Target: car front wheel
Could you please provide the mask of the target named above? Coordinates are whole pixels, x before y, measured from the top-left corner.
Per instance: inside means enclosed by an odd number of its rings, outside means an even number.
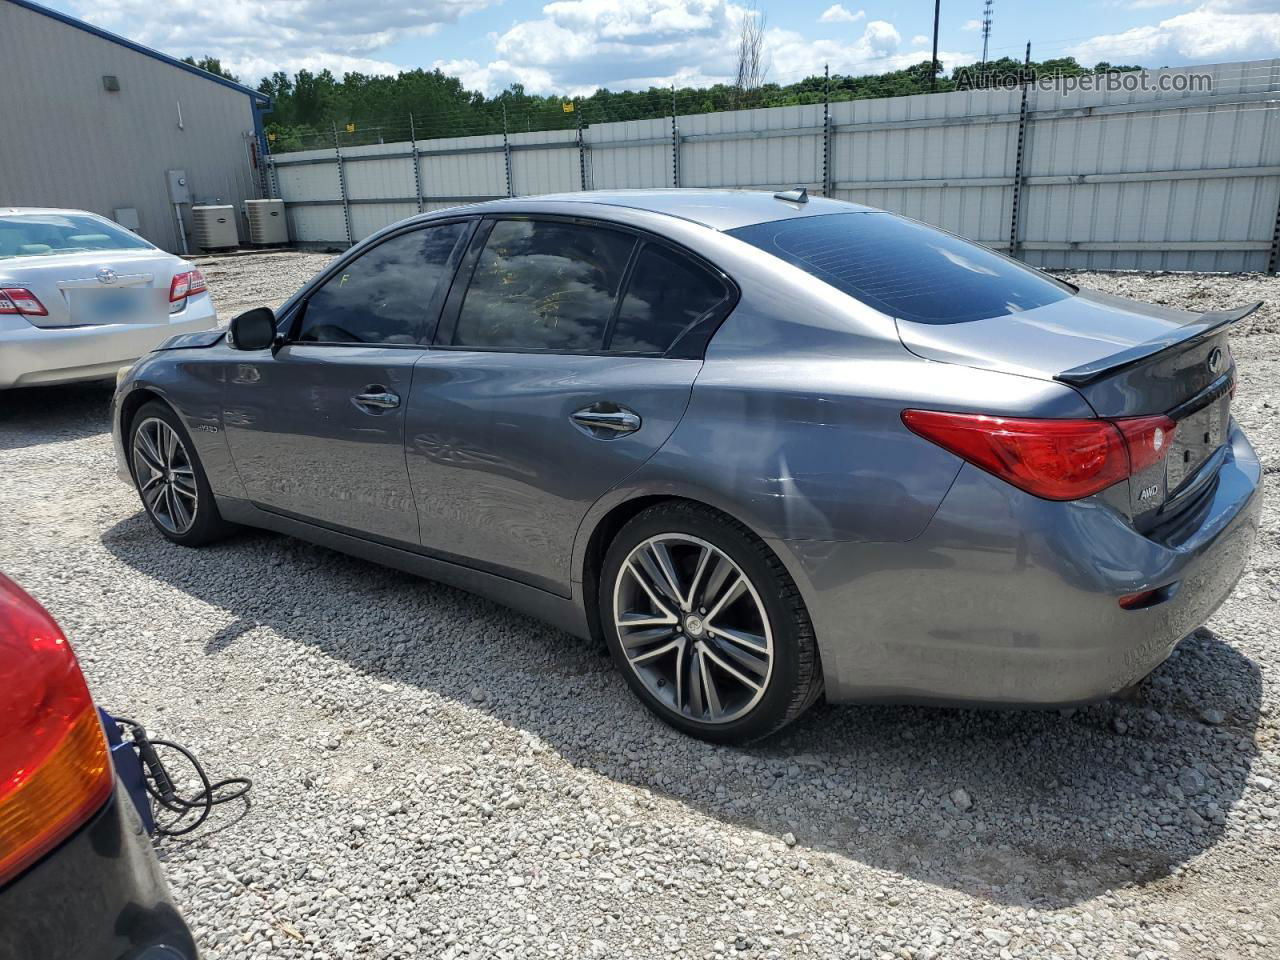
[[[207,478],[196,454],[190,437],[177,414],[169,407],[157,401],[149,401],[139,408],[131,423],[129,435],[129,460],[136,486],[147,514],[160,533],[173,542],[188,546],[196,546],[226,535],[233,527],[219,516]]]
[[[623,527],[608,549],[601,578],[600,613],[612,654],[632,689],[661,719],[689,734],[714,742],[740,743],[766,736],[798,717],[822,692],[822,676],[813,629],[797,588],[772,550],[741,524],[706,506],[675,500],[643,510]]]

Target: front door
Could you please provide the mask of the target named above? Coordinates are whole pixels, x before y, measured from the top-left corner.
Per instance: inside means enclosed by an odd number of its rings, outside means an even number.
[[[574,536],[590,504],[639,468],[668,439],[686,409],[701,360],[670,349],[683,333],[728,303],[729,287],[716,273],[671,249],[617,229],[553,220],[507,219],[480,228],[460,272],[434,348],[420,357],[415,368],[406,431],[408,469],[418,509],[423,546],[429,551],[471,563],[563,595],[569,595]]]
[[[461,222],[412,229],[396,234],[343,263],[309,293],[295,316],[287,342],[273,354],[248,355],[230,371],[224,393],[224,424],[231,453],[250,500],[261,507],[352,532],[415,546],[419,543],[418,520],[404,457],[405,420],[414,366],[432,335],[441,299],[455,264],[453,256],[471,225]]]

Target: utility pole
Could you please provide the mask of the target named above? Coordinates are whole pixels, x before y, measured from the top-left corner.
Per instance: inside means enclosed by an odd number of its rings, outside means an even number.
[[[935,0],[935,12],[934,17],[930,91],[936,93],[938,65],[938,50],[939,30],[940,8],[940,0]]]
[[[982,59],[982,63],[984,70],[988,61],[989,41],[992,23],[992,14],[993,0],[985,0],[982,24],[983,46]]]

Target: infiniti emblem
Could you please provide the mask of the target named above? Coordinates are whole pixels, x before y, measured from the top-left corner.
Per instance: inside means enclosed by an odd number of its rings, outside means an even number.
[[[106,284],[114,284],[118,278],[118,275],[116,271],[108,267],[102,267],[96,273],[97,280],[101,283]]]
[[[1212,375],[1218,373],[1222,365],[1222,353],[1221,349],[1215,347],[1208,356],[1206,363],[1209,371]]]

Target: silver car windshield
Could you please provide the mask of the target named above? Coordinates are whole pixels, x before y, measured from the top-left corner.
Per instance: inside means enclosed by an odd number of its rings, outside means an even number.
[[[48,213],[0,216],[0,259],[45,256],[82,251],[150,249],[151,244],[121,227],[105,220],[85,215]]]
[[[841,291],[890,316],[923,323],[946,324],[980,320],[1034,309],[1072,296],[1075,289],[978,244],[911,220],[878,211],[803,217],[765,222],[727,231],[734,236],[804,270]]]

